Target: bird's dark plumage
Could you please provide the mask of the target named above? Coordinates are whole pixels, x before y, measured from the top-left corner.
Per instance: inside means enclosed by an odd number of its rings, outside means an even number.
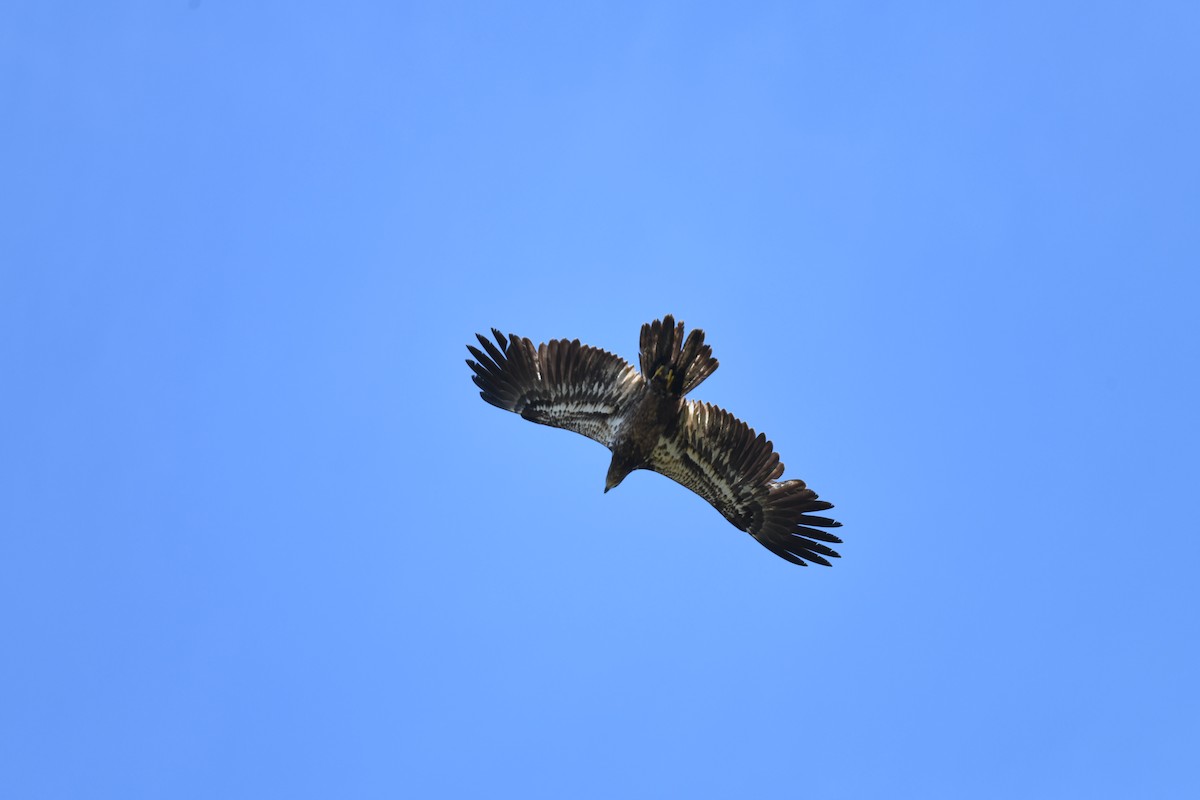
[[[718,363],[698,328],[684,338],[684,325],[667,316],[641,327],[640,372],[616,355],[574,341],[554,340],[535,347],[530,340],[492,330],[495,341],[477,334],[482,349],[467,345],[475,360],[467,360],[484,401],[538,423],[572,430],[604,444],[613,454],[604,491],[615,487],[634,468],[660,472],[703,497],[730,521],[779,556],[800,566],[812,562],[829,566],[828,559],[839,554],[826,545],[842,540],[820,528],[840,527],[840,523],[811,513],[833,508],[798,479],[780,481],[784,468],[768,439],[722,409],[684,397],[717,369]]]

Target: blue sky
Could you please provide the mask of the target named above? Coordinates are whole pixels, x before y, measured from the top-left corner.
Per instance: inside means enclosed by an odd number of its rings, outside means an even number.
[[[9,2],[0,13],[0,370],[1,793],[24,798],[400,797],[1196,797],[1200,746],[1196,495],[1200,142],[1200,14],[1193,3],[244,3],[173,2]],[[481,402],[463,362],[472,333],[494,326],[535,339],[577,338],[634,359],[639,325],[669,312],[706,331],[722,366],[696,393],[768,433],[789,470],[836,504],[846,545],[833,569],[794,567],[773,556],[677,484],[643,471],[603,495],[608,452],[582,437],[532,425]]]

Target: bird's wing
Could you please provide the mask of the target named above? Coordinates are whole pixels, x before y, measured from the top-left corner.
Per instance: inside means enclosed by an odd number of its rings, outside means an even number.
[[[582,344],[577,340],[553,340],[535,347],[529,339],[510,334],[507,339],[494,328],[495,344],[482,335],[476,334],[483,350],[467,345],[475,360],[467,360],[483,399],[495,406],[519,414],[527,420],[580,433],[611,448],[623,413],[646,388],[635,368],[619,357],[603,350]]]
[[[841,526],[838,522],[825,517],[811,516],[806,513],[833,508],[799,480],[776,481],[785,470],[770,441],[727,412],[709,404],[686,400],[675,433],[664,438],[653,452],[647,468],[667,476],[703,497],[739,529],[746,531],[771,551],[793,563],[804,565],[809,561],[829,566],[828,557],[838,557],[838,553],[820,542],[841,543],[839,538],[817,528]]]

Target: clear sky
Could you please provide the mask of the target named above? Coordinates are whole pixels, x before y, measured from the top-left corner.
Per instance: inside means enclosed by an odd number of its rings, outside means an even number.
[[[1200,14],[1195,3],[429,3],[9,0],[0,14],[0,795],[13,798],[882,798],[1200,797],[1197,366],[1200,245]],[[694,394],[729,409],[773,440],[789,470],[836,504],[845,543],[833,569],[787,565],[674,482],[644,471],[603,495],[608,451],[580,436],[533,425],[482,403],[469,377],[464,344],[492,326],[535,339],[578,338],[634,360],[639,325],[669,312],[706,331],[722,367]]]

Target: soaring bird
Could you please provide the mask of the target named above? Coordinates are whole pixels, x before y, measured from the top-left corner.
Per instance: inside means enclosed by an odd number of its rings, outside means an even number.
[[[825,543],[841,544],[841,539],[821,529],[841,527],[839,521],[810,514],[834,507],[797,479],[779,480],[785,470],[770,441],[724,409],[685,397],[719,367],[701,329],[694,329],[684,338],[684,324],[668,315],[640,328],[640,372],[620,357],[576,340],[554,340],[535,346],[529,339],[491,329],[495,342],[477,333],[482,350],[467,344],[473,360],[467,360],[484,401],[536,423],[575,431],[606,446],[612,451],[604,492],[616,487],[633,469],[648,469],[664,475],[703,497],[737,528],[747,532],[770,551],[792,563],[807,567],[807,562],[830,566],[828,559],[840,556]]]

